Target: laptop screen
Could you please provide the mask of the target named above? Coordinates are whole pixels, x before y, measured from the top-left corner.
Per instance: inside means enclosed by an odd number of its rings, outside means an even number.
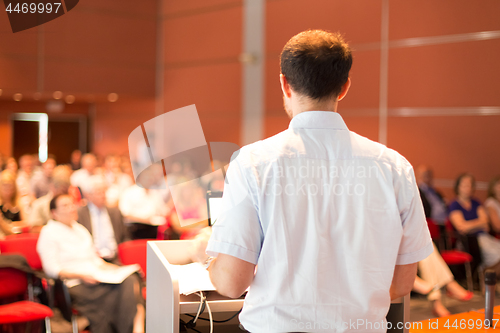
[[[208,191],[207,194],[207,202],[208,216],[208,220],[209,226],[212,226],[216,221],[220,213],[220,211],[222,207],[222,192],[214,192]]]

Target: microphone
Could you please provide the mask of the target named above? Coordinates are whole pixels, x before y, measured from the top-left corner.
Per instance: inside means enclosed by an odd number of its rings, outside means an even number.
[[[496,277],[496,272],[492,270],[486,270],[485,275],[485,290],[486,288],[485,295],[485,323],[484,321],[485,326],[492,327],[493,313],[495,293]]]

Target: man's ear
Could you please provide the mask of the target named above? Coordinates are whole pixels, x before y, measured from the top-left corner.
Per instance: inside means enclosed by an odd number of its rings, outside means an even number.
[[[346,95],[350,87],[351,83],[351,81],[349,77],[348,79],[344,85],[342,86],[341,91],[337,99],[337,101],[339,101],[343,99]]]
[[[291,88],[286,78],[283,74],[280,74],[280,78],[281,88],[283,93],[287,98],[291,98]]]

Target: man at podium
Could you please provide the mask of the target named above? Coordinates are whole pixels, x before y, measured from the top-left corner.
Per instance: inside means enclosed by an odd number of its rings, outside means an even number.
[[[222,210],[214,226],[206,251],[209,256],[207,263],[212,282],[220,294],[237,298],[250,286],[239,319],[245,330],[252,332],[298,332],[356,331],[386,332],[386,316],[391,300],[409,294],[415,278],[417,262],[427,257],[433,249],[412,167],[407,160],[395,151],[349,131],[337,109],[338,103],[347,95],[351,82],[349,76],[352,60],[351,51],[340,35],[320,30],[307,30],[291,38],[282,50],[280,79],[285,110],[292,120],[288,129],[272,137],[243,147],[229,166],[223,197]]]

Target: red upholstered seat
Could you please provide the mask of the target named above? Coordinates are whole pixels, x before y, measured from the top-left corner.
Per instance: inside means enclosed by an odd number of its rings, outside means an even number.
[[[146,276],[147,249],[148,239],[139,239],[121,243],[118,247],[118,251],[120,260],[124,265],[139,264],[145,276]]]
[[[11,324],[20,323],[38,320],[42,320],[46,317],[52,317],[53,313],[51,309],[44,305],[28,301],[20,301],[18,302],[12,303],[4,305],[0,305],[0,324]]]
[[[52,310],[47,306],[37,303],[25,300],[16,302],[0,305],[0,325],[10,325],[46,319],[53,316]],[[8,299],[12,297],[25,295],[27,288],[27,280],[26,273],[13,268],[0,268],[0,299]],[[47,319],[46,321],[46,326],[50,325]]]
[[[121,243],[118,247],[118,252],[120,260],[124,265],[139,264],[144,274],[144,282],[146,278],[147,268],[147,245],[148,239],[139,239]],[[146,299],[146,287],[143,287],[142,292],[143,298]]]
[[[463,264],[467,262],[471,262],[473,260],[472,256],[468,253],[459,251],[455,251],[453,250],[451,251],[443,251],[442,250],[441,255],[446,263],[450,265],[456,265]]]
[[[27,286],[27,278],[25,273],[16,269],[10,268],[4,268],[0,270],[0,287],[0,298],[6,298],[21,295],[25,293]]]
[[[23,255],[27,260],[32,269],[37,270],[42,270],[42,266],[41,261],[38,254],[36,250],[36,245],[38,240],[39,234],[31,233],[25,234],[11,235],[0,241],[0,249],[1,253],[17,253]]]

